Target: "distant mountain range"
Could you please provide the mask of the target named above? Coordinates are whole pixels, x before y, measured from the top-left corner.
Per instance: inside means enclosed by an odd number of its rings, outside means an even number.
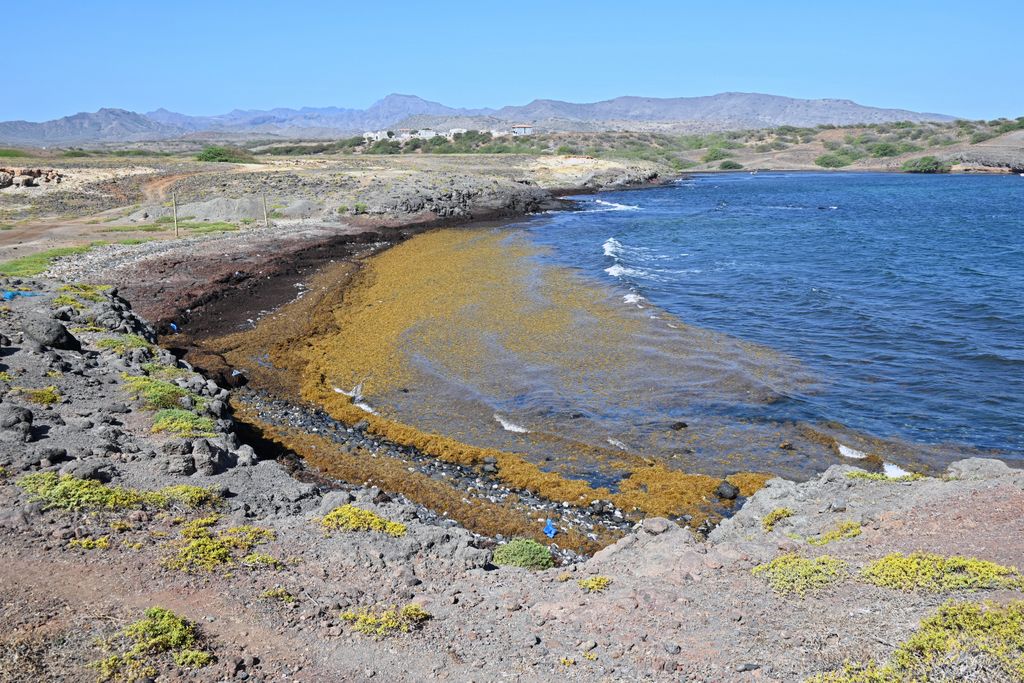
[[[808,100],[753,93],[724,93],[711,96],[684,98],[623,97],[592,103],[573,103],[554,100],[536,100],[524,106],[508,106],[498,109],[458,109],[410,95],[391,94],[364,110],[333,107],[260,110],[237,110],[217,116],[191,116],[162,109],[142,114],[120,109],[103,109],[39,123],[23,121],[0,122],[0,142],[36,146],[56,146],[160,140],[185,137],[324,138],[355,134],[368,130],[403,127],[453,127],[491,129],[517,122],[531,123],[539,130],[648,130],[653,129],[704,130],[777,127],[782,125],[811,126],[822,124],[846,125],[900,121],[951,121],[953,116],[863,106],[849,100],[828,99]]]

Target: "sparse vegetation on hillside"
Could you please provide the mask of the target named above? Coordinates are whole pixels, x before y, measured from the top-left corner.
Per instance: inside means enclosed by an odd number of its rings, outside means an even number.
[[[25,151],[16,149],[6,148],[0,148],[0,158],[16,158],[25,157],[29,156]]]
[[[620,160],[645,160],[664,164],[676,170],[685,170],[701,163],[716,164],[721,170],[740,170],[730,164],[722,165],[738,153],[770,154],[820,140],[826,151],[818,156],[814,163],[825,168],[843,168],[865,158],[881,159],[896,157],[931,148],[967,142],[975,143],[1024,127],[1024,116],[1014,120],[935,122],[899,122],[838,128],[831,125],[804,128],[786,125],[771,129],[727,131],[704,134],[683,134],[631,131],[565,132],[539,133],[523,137],[496,136],[489,132],[473,130],[448,136],[439,135],[429,139],[414,138],[402,140],[394,136],[372,142],[356,137],[327,142],[300,142],[263,148],[257,153],[274,155],[362,154],[385,155],[410,154],[514,154],[580,156]]]

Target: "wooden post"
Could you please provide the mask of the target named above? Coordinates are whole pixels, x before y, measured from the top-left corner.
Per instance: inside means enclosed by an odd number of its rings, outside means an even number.
[[[172,205],[174,225],[175,233],[175,237],[178,238],[179,236],[179,229],[177,217],[176,200],[176,195],[172,190]]]
[[[264,218],[265,227],[269,227],[269,223],[267,207],[265,191],[262,195],[262,199]]]

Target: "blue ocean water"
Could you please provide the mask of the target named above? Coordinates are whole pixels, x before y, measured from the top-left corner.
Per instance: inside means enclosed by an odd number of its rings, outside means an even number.
[[[876,436],[934,444],[958,444],[1004,451],[1011,457],[1024,458],[1024,178],[1014,175],[986,176],[815,173],[699,175],[664,187],[576,198],[583,210],[549,215],[526,226],[533,240],[550,248],[544,258],[624,288],[692,324],[780,350],[798,359],[822,379],[824,389],[764,408],[771,420],[833,421]]]

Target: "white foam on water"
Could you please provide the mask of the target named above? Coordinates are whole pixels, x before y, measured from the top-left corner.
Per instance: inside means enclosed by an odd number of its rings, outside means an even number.
[[[639,277],[646,277],[649,273],[641,269],[637,269],[626,267],[617,263],[605,269],[606,273],[614,277],[634,276]]]
[[[883,473],[888,477],[893,478],[897,478],[911,475],[912,473],[904,469],[893,463],[883,462]]]
[[[508,420],[499,414],[495,413],[493,417],[506,431],[516,433],[529,433],[529,430]]]
[[[604,255],[609,257],[616,258],[620,255],[623,245],[616,238],[612,237],[603,243],[602,247]]]
[[[634,293],[630,293],[623,296],[623,302],[629,304],[634,304],[638,306],[645,301],[644,297],[638,294]]]
[[[628,211],[641,210],[639,206],[620,204],[597,199],[594,203],[608,208],[604,210],[623,211]]]
[[[854,459],[863,459],[867,457],[867,454],[858,450],[837,443],[839,454],[844,457]]]
[[[611,438],[606,438],[607,442],[611,445],[624,451],[628,449],[626,445],[622,442],[618,440]]]

